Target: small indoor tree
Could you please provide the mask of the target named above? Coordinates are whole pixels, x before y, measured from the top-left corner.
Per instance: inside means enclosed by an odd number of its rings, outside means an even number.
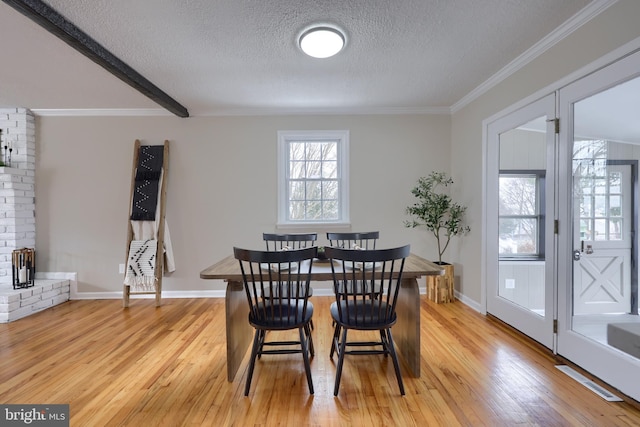
[[[466,207],[454,202],[447,191],[447,187],[453,183],[452,179],[443,172],[432,172],[429,176],[419,178],[416,186],[411,192],[417,199],[414,204],[406,208],[406,213],[414,217],[404,222],[406,227],[413,228],[422,226],[434,235],[437,243],[438,255],[438,264],[443,264],[442,257],[448,246],[452,236],[467,234],[471,229],[463,223]]]

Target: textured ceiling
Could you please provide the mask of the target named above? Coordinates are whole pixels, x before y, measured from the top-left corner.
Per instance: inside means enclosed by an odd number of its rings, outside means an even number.
[[[585,0],[227,0],[47,0],[48,4],[98,42],[188,109],[190,115],[304,113],[448,112],[454,105],[591,3]],[[0,63],[0,106],[39,109],[160,109],[158,105],[133,89],[6,4],[0,2],[0,35],[4,41]],[[314,23],[330,24],[343,29],[347,40],[345,49],[335,57],[323,60],[306,57],[297,46],[298,35]]]

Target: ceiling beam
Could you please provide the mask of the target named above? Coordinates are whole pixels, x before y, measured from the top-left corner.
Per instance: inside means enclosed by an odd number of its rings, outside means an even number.
[[[39,0],[1,0],[46,29],[126,83],[179,117],[190,117],[187,109],[105,48],[48,5]]]

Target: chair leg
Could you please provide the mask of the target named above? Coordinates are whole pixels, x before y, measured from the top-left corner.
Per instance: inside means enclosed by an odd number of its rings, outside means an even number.
[[[336,323],[334,321],[334,331],[331,348],[330,353],[330,358],[331,360],[336,349],[336,344],[338,340],[340,332],[340,326]]]
[[[334,396],[338,395],[343,365],[346,348],[346,344],[347,334],[348,329],[345,328],[342,332],[342,341],[339,343],[340,347],[338,351],[338,363],[336,372],[336,376],[334,390]]]
[[[309,324],[304,326],[305,333],[309,343],[309,352],[312,358],[313,357],[315,356],[315,352],[313,342],[311,331],[312,327],[311,328]]]
[[[249,364],[249,369],[247,374],[247,378],[245,388],[245,396],[248,396],[252,379],[256,358],[261,347],[260,340],[263,331],[256,329],[254,337],[252,349]]]
[[[388,347],[388,341],[385,335],[385,331],[384,330],[380,330],[381,343],[384,351],[384,356],[387,357],[390,352]]]
[[[257,359],[261,359],[262,352],[264,347],[264,344],[266,337],[267,330],[258,330],[259,334],[259,345],[257,353]]]
[[[312,383],[311,370],[307,342],[306,330],[303,330],[303,328],[299,328],[300,341],[302,348],[302,352],[305,368],[308,385],[309,390],[310,394],[314,395],[313,381]],[[305,326],[304,329],[308,328],[310,326]]]
[[[387,328],[386,333],[388,337],[388,345],[390,353],[391,354],[397,379],[401,395],[405,395],[405,392],[397,355],[396,353],[391,331],[391,330]]]

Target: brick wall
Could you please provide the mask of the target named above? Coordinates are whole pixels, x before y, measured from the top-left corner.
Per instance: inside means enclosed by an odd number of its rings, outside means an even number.
[[[0,283],[11,283],[12,279],[11,266],[11,254],[13,250],[24,247],[35,248],[35,119],[31,111],[21,108],[15,109],[0,109],[0,128],[2,132],[1,153],[0,160],[7,161],[5,146],[11,147],[11,162],[4,167],[0,167]]]

